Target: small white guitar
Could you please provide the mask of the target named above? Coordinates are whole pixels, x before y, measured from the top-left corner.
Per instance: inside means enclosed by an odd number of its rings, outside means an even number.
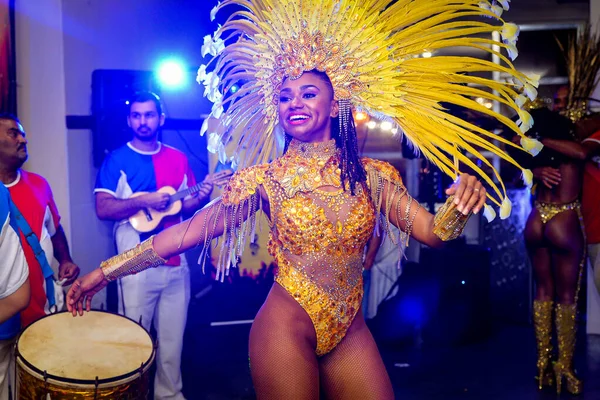
[[[191,187],[180,191],[168,186],[163,187],[156,191],[162,193],[166,193],[170,195],[169,201],[167,207],[161,211],[151,208],[145,208],[139,211],[135,214],[129,217],[129,222],[136,231],[144,233],[154,231],[159,225],[164,217],[178,214],[182,208],[182,199],[188,196],[198,192],[201,188],[204,182],[201,182]],[[211,177],[214,185],[219,186],[223,185],[229,178],[234,171],[228,170],[217,172]],[[130,198],[137,197],[149,193],[147,192],[135,192]]]

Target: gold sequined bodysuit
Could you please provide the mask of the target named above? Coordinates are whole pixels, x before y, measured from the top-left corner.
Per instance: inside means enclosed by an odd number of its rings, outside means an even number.
[[[220,206],[226,218],[226,233],[221,252],[230,253],[221,268],[226,269],[243,247],[243,237],[253,237],[250,233],[254,231],[254,214],[261,206],[261,187],[267,195],[270,208],[270,230],[269,251],[278,264],[278,273],[275,279],[302,307],[312,320],[317,336],[316,355],[323,355],[331,351],[343,338],[360,308],[363,294],[362,271],[362,259],[365,246],[372,234],[378,219],[382,228],[389,228],[389,219],[375,212],[376,208],[390,211],[390,207],[382,207],[382,188],[385,181],[388,185],[387,196],[399,198],[407,194],[397,171],[390,164],[370,159],[362,159],[369,178],[366,187],[358,185],[353,196],[349,190],[343,190],[340,182],[339,155],[334,139],[326,143],[312,144],[292,140],[285,155],[269,164],[251,167],[238,172],[231,179],[223,194]]]

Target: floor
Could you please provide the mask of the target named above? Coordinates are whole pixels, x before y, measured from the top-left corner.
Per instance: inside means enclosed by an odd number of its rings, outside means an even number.
[[[412,340],[394,348],[381,344],[380,349],[393,383],[397,399],[490,399],[557,399],[556,394],[551,390],[538,391],[533,378],[535,371],[535,345],[531,326],[506,326],[495,328],[476,342],[465,344],[431,344],[424,340]],[[210,326],[209,320],[215,321],[214,311],[208,304],[214,304],[214,298],[209,301],[195,300],[191,303],[182,364],[185,396],[189,399],[219,400],[224,399],[255,399],[249,372],[247,352],[249,324]],[[588,336],[580,334],[576,363],[579,375],[585,379],[585,393],[576,397],[563,394],[560,398],[600,399],[600,336]]]

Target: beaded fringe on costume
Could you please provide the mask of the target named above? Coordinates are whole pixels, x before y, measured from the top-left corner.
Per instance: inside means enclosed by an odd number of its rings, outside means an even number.
[[[219,199],[217,199],[207,206],[209,210],[202,229],[205,239],[199,259],[203,272],[205,272],[205,263],[208,256],[211,244],[217,224],[222,223],[224,230],[221,238],[216,239],[219,244],[219,257],[216,264],[216,279],[222,281],[229,272],[229,268],[237,266],[238,259],[242,254],[246,245],[247,237],[252,244],[255,239],[257,227],[256,212],[262,208],[262,200],[259,194],[255,194],[243,200],[239,204],[231,205],[226,205]]]
[[[414,220],[421,205],[409,195],[406,187],[390,179],[382,174],[380,170],[373,168],[367,170],[367,177],[370,188],[370,194],[375,210],[382,210],[382,206],[384,201],[384,189],[391,190],[391,194],[386,197],[384,212],[379,212],[379,216],[376,220],[375,234],[379,235],[383,234],[384,238],[389,237],[393,244],[398,246],[401,256],[404,256],[401,244],[408,246]],[[403,221],[405,225],[404,231],[399,228],[397,236],[391,226],[392,224],[390,217],[392,212],[396,213],[398,223]],[[401,208],[401,200],[405,195],[408,199],[403,214]],[[393,199],[398,199],[397,203],[396,210],[392,210]],[[403,257],[399,257],[398,267],[399,269]],[[412,209],[413,203],[417,203],[414,212]]]
[[[248,238],[253,243],[257,229],[262,230],[257,222],[256,213],[263,208],[262,199],[256,188],[246,188],[248,192],[253,194],[242,199],[236,204],[224,204],[221,199],[217,199],[205,207],[208,211],[202,228],[204,241],[199,261],[204,270],[206,259],[208,257],[211,243],[218,224],[222,224],[224,230],[219,245],[219,257],[216,263],[217,274],[216,279],[223,281],[231,266],[236,266],[239,258],[243,252]],[[394,244],[399,245],[403,243],[407,246],[416,215],[421,205],[408,194],[406,187],[401,184],[401,180],[396,181],[378,168],[366,168],[371,200],[375,210],[384,210],[378,214],[375,230],[376,234],[388,236]],[[396,212],[397,221],[404,224],[403,229],[393,230],[390,216]],[[405,196],[408,197],[402,211],[400,200]],[[392,210],[393,199],[398,199],[396,210]],[[384,196],[384,191],[390,191],[389,195]],[[403,247],[398,246],[400,253]],[[385,208],[381,207],[385,200]]]

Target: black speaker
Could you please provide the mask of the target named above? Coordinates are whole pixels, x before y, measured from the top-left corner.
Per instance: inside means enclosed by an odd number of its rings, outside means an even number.
[[[160,88],[153,73],[149,71],[127,70],[95,70],[92,74],[92,94],[93,140],[93,150],[94,166],[99,167],[108,153],[121,146],[131,139],[132,134],[126,120],[129,108],[129,101],[138,91],[152,91],[160,96]]]

